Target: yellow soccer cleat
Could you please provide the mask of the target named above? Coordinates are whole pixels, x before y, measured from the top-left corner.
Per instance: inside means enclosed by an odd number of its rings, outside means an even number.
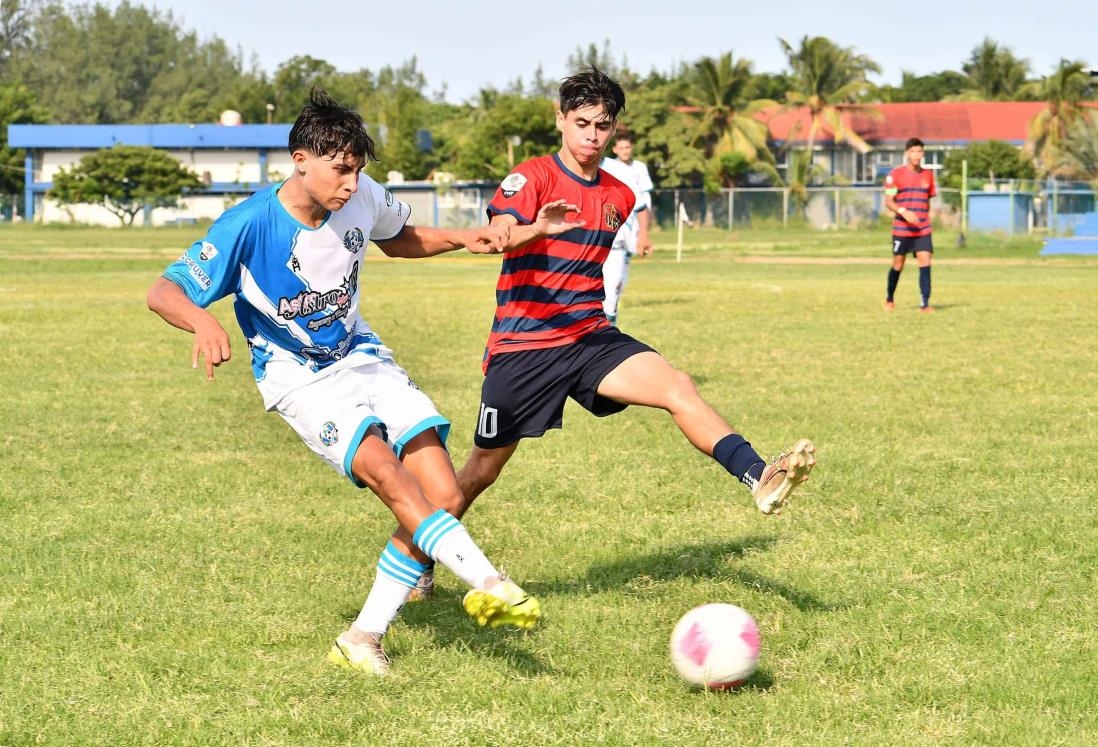
[[[532,629],[537,623],[540,617],[540,605],[537,599],[527,593],[516,584],[504,578],[488,589],[473,589],[466,594],[463,600],[464,609],[478,624],[496,627],[507,625],[526,630]]]
[[[341,636],[337,638],[327,656],[329,662],[342,668],[351,669],[382,677],[388,675],[390,663],[381,643],[381,637],[370,633],[371,637],[366,643],[358,644],[351,643]]]
[[[814,445],[809,439],[801,439],[788,452],[784,452],[766,467],[753,492],[753,496],[760,511],[765,514],[780,514],[782,508],[795,488],[807,481],[810,473],[816,462]]]

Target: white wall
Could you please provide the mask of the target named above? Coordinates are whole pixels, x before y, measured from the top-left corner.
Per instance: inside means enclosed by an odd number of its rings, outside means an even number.
[[[261,183],[258,150],[216,150],[192,149],[166,151],[199,176],[214,182],[235,182],[249,185],[253,192]],[[180,209],[154,209],[151,215],[152,225],[159,225],[182,218],[215,219],[226,209],[243,199],[248,195],[203,195],[182,199]],[[63,206],[45,197],[36,212],[35,220],[45,222],[81,222],[96,225],[116,226],[120,223],[118,218],[101,206],[84,204]],[[40,166],[35,175],[37,181],[53,182],[58,170],[71,168],[91,151],[68,150],[42,151]],[[268,150],[268,180],[276,182],[289,176],[292,169],[292,161],[286,149]],[[144,215],[139,213],[134,221],[135,225],[144,225]]]

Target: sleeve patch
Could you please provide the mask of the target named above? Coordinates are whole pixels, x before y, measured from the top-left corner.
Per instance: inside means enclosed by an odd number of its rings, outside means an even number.
[[[518,172],[513,172],[504,179],[500,187],[505,198],[510,198],[522,190],[527,182],[527,178]]]

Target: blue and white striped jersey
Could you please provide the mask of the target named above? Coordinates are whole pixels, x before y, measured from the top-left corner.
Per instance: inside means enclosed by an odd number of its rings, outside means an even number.
[[[288,392],[340,368],[357,363],[365,356],[391,360],[392,354],[359,314],[359,272],[367,241],[391,239],[400,233],[410,216],[410,208],[365,174],[360,175],[358,190],[342,208],[330,214],[321,226],[312,229],[293,218],[277,198],[278,185],[261,191],[221,215],[208,232],[163,273],[165,277],[180,286],[193,303],[203,308],[233,293],[236,318],[250,348],[253,371],[266,408],[271,409]]]

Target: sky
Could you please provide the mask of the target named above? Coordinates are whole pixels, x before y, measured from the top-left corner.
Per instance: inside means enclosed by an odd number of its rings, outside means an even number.
[[[398,64],[415,55],[433,93],[445,86],[447,101],[471,100],[482,86],[502,87],[519,75],[528,82],[540,63],[549,79],[566,76],[567,57],[578,47],[609,39],[612,55],[640,72],[671,69],[676,63],[729,51],[753,61],[757,72],[778,72],[786,66],[777,37],[793,42],[805,35],[823,35],[874,59],[883,68],[878,83],[899,83],[903,70],[924,74],[959,67],[985,35],[1012,48],[1016,55],[1030,59],[1034,74],[1048,75],[1062,56],[1098,67],[1098,33],[1094,26],[1093,0],[1059,0],[1049,4],[1032,0],[885,2],[880,0],[723,2],[715,0],[628,0],[624,2],[530,3],[518,0],[377,2],[370,0],[323,0],[314,5],[296,0],[266,0],[260,3],[219,0],[130,0],[134,3],[171,12],[179,23],[205,39],[218,35],[269,72],[292,55],[308,55],[326,60],[343,72]]]

